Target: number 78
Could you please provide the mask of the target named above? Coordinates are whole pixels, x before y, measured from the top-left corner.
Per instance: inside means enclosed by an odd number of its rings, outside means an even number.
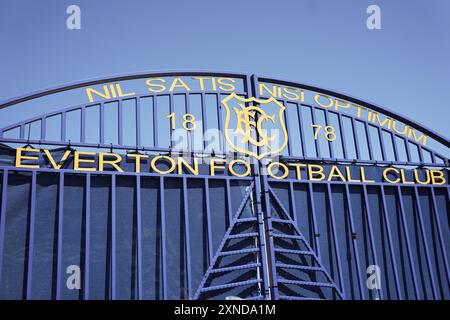
[[[314,139],[317,140],[320,132],[323,127],[324,130],[324,136],[327,141],[332,141],[336,140],[336,136],[335,129],[333,126],[326,126],[324,127],[321,125],[316,124],[312,124],[311,127],[313,128],[314,132]]]

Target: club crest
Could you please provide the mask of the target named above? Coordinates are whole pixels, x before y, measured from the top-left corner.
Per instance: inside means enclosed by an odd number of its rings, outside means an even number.
[[[249,155],[259,160],[268,155],[275,155],[281,152],[287,146],[288,138],[285,122],[285,106],[273,97],[268,99],[244,98],[233,93],[222,100],[222,105],[225,107],[226,113],[224,133],[229,146],[234,150],[241,153]]]

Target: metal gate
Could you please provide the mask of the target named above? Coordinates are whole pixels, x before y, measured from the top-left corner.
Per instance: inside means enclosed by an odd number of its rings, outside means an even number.
[[[223,299],[229,296],[250,299],[449,299],[450,283],[447,253],[450,247],[449,221],[450,191],[448,180],[448,139],[394,112],[346,95],[306,85],[247,74],[190,71],[135,74],[71,84],[26,95],[1,103],[0,112],[11,110],[19,119],[1,129],[0,297],[4,299]],[[260,158],[266,147],[246,144],[243,155],[232,148],[223,133],[227,123],[223,99],[233,94],[250,106],[271,98],[285,109],[281,120],[287,134],[286,146],[279,152]],[[197,171],[169,160],[183,154],[207,159],[250,160],[251,174],[245,175],[217,163],[220,175],[201,165]],[[308,167],[347,173],[346,179],[299,179],[299,174],[310,175]],[[170,126],[182,124],[180,117],[187,114],[200,120],[195,132],[187,124],[179,137],[174,138]],[[396,183],[369,179],[361,174],[383,175],[387,167],[400,178]],[[158,158],[167,161],[155,171],[150,170],[152,161]],[[211,128],[220,132],[209,143],[205,137]],[[332,137],[321,139],[317,130],[332,130]],[[137,173],[135,157],[146,157]],[[56,107],[44,114],[38,110],[43,105]],[[373,270],[376,277],[374,287],[367,286]],[[23,157],[18,167],[17,148],[23,148]],[[143,83],[154,91],[137,92]],[[271,164],[276,158],[280,171],[275,172]],[[110,164],[107,170],[96,165],[103,161]],[[20,115],[27,110],[33,110],[34,116]],[[76,103],[81,97],[88,98],[90,102]],[[75,152],[86,152],[82,161]],[[260,131],[250,133],[258,140]],[[403,168],[416,168],[410,174]],[[357,171],[360,179],[350,178]],[[176,139],[183,141],[180,149]],[[200,130],[201,138],[194,136]]]

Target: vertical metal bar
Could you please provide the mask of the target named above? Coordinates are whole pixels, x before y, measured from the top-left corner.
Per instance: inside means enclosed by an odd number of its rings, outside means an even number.
[[[269,245],[266,237],[265,222],[264,214],[262,206],[262,200],[263,196],[262,189],[260,183],[256,177],[255,182],[255,189],[256,199],[255,206],[255,214],[258,222],[259,246],[259,251],[261,256],[263,279],[263,288],[262,292],[267,299],[272,299],[274,298],[271,290],[272,278],[277,276],[276,274],[272,274],[269,268],[270,264],[274,263],[274,261],[270,262],[271,257],[275,257],[274,255],[270,256],[270,253],[274,254],[273,247],[268,247]],[[259,171],[259,168],[254,170]],[[254,166],[257,167],[258,163]],[[272,249],[272,252],[268,251]]]
[[[59,176],[58,205],[58,249],[57,258],[57,278],[56,295],[56,299],[59,300],[61,299],[62,275],[62,266],[63,232],[63,228],[64,206],[64,173],[61,172]]]
[[[46,139],[46,118],[45,116],[41,118],[41,130],[40,134],[41,138],[39,139],[44,140]]]
[[[230,180],[228,179],[226,179],[226,190],[227,204],[228,222],[226,228],[228,228],[232,222],[233,218],[233,215],[231,203],[231,193]]]
[[[359,287],[361,298],[361,299],[365,300],[365,290],[364,290],[362,277],[360,272],[361,272],[358,244],[356,237],[353,237],[353,234],[357,235],[356,234],[353,217],[353,212],[350,195],[349,189],[349,185],[345,183],[345,192],[347,203],[349,223],[352,234],[352,242],[353,250],[355,253],[355,258],[357,273]]]
[[[306,151],[304,131],[303,126],[304,124],[302,120],[301,111],[301,103],[295,105],[297,105],[297,115],[299,123],[300,136],[302,151],[302,156],[306,157]]]
[[[116,175],[112,173],[111,178],[111,299],[114,300],[116,299]]]
[[[135,106],[136,110],[135,115],[136,115],[135,119],[136,123],[136,146],[141,146],[141,124],[140,122],[141,116],[140,97],[136,97],[135,100]]]
[[[269,244],[269,231],[271,231],[271,224],[270,226],[266,223],[270,221],[270,211],[266,214],[264,213],[262,200],[265,199],[266,201],[269,190],[263,187],[265,178],[261,174],[264,164],[259,161],[251,160],[254,167],[254,184],[256,201],[253,208],[258,222],[259,246],[259,252],[261,257],[263,280],[263,288],[259,288],[266,299],[277,299],[278,295],[278,289],[275,285],[274,281],[277,277],[277,273],[273,273],[275,262],[275,256],[274,247]],[[258,77],[254,75],[250,76],[246,75],[244,83],[248,98],[252,96],[259,98],[259,93],[257,89],[259,82]],[[255,146],[250,146],[254,152],[259,152],[258,148]]]
[[[20,130],[19,135],[20,139],[24,139],[25,137],[25,124],[21,124],[23,125],[20,125]]]
[[[173,98],[173,94],[169,94],[169,114],[172,114],[174,111],[174,105]],[[170,130],[169,128],[169,144],[170,148],[171,148],[175,147],[173,146],[172,129],[174,129],[175,128],[171,128]]]
[[[162,260],[162,271],[163,293],[163,299],[166,300],[167,298],[167,273],[166,250],[166,233],[165,210],[165,196],[164,192],[165,184],[164,177],[160,176],[160,203],[161,213],[160,211],[161,217],[161,228]]]
[[[292,135],[291,130],[289,125],[289,121],[287,121],[286,117],[288,110],[287,106],[287,102],[284,100],[280,100],[282,101],[279,101],[285,108],[284,116],[285,120],[285,125],[288,136]],[[293,151],[292,146],[291,139],[288,139],[288,145],[287,143],[288,151],[288,155],[293,155]],[[282,121],[281,118],[280,121]]]
[[[370,160],[374,160],[374,156],[373,153],[371,140],[370,135],[369,128],[367,124],[367,122],[363,122],[366,136],[367,137],[366,141],[367,140],[368,147],[369,157]]]
[[[379,266],[378,259],[377,260],[375,241],[374,241],[372,224],[371,219],[371,213],[368,200],[367,189],[366,185],[363,185],[363,189],[364,203],[368,227],[370,242],[372,254],[372,258],[374,262],[375,265]],[[379,292],[380,294],[380,299],[383,300],[383,292],[380,288]]]
[[[203,130],[202,135],[204,138],[206,130],[208,129],[207,124],[207,116],[205,102],[205,95],[202,91],[201,96],[201,102],[202,118]],[[206,150],[206,139],[203,139],[203,150]]]
[[[185,235],[186,265],[186,279],[187,287],[186,286],[187,293],[187,297],[182,297],[186,299],[191,299],[192,290],[191,279],[191,265],[190,244],[190,240],[189,211],[187,191],[187,178],[183,176],[183,195],[184,217],[184,226],[185,230],[184,235]]]
[[[355,147],[356,157],[357,159],[361,159],[361,155],[359,145],[358,134],[357,129],[356,127],[354,118],[349,118],[351,121],[352,128],[354,141],[355,143]]]
[[[34,245],[35,218],[36,200],[36,171],[32,171],[31,194],[31,199],[29,216],[29,230],[27,266],[26,287],[26,299],[30,300],[32,296],[32,283],[33,267]]]
[[[380,142],[381,151],[382,153],[382,157],[383,161],[387,161],[388,160],[387,157],[385,148],[384,143],[382,132],[382,130],[381,128],[377,126],[376,128],[378,133],[378,135]]]
[[[118,99],[118,143],[121,147],[123,144],[123,103],[121,98],[119,101]]]
[[[85,142],[86,132],[86,108],[83,106],[81,109],[81,119],[80,136],[80,142]]]
[[[435,153],[434,152],[430,150],[431,157],[432,161],[432,163],[435,163],[436,161],[435,157]]]
[[[62,113],[61,114],[61,141],[66,141],[66,113],[64,112]]]
[[[218,122],[219,140],[219,144],[221,153],[225,153],[225,147],[224,134],[222,134],[223,130],[222,125],[223,125],[222,120],[222,111],[221,98],[221,94],[219,91],[216,96],[217,98],[217,104],[218,110],[217,108]]]
[[[386,203],[386,199],[383,185],[380,185],[381,195],[383,210],[383,215],[386,227],[389,246],[390,253],[392,262],[392,266],[394,271],[394,278],[396,286],[396,289],[399,300],[403,299],[401,288],[398,275],[398,271],[395,252],[393,248],[393,243],[392,239],[391,226],[389,219],[389,216]]]
[[[395,137],[397,136],[391,132],[388,133],[392,136],[391,137],[392,141],[395,161],[399,161],[400,160],[398,154],[396,141]]]
[[[187,146],[188,150],[193,151],[194,151],[193,138],[192,139],[193,131],[195,130],[188,130],[186,136],[187,134]],[[184,94],[185,99],[185,103],[186,113],[188,114],[192,113],[190,111],[190,103],[189,94],[187,93]],[[198,120],[194,121],[197,123]]]
[[[398,196],[402,223],[405,234],[406,244],[407,246],[408,258],[412,273],[414,288],[414,290],[416,294],[416,299],[421,299],[417,283],[415,267],[414,268],[414,263],[411,250],[409,235],[408,229],[405,217],[402,196],[401,188],[397,185],[397,194]]]
[[[448,185],[447,188],[447,200],[449,207],[450,205],[450,185]],[[448,174],[447,176],[449,176]]]
[[[444,261],[445,269],[447,277],[447,280],[450,284],[450,274],[447,255],[445,248],[446,248],[445,243],[443,239],[443,235],[439,213],[436,201],[436,195],[435,197],[434,187],[430,187],[432,199],[434,217],[435,219],[438,233],[439,241],[442,253],[442,256]],[[449,193],[450,195],[450,190]]]
[[[423,150],[421,145],[418,142],[417,145],[418,149],[419,157],[420,162],[424,162],[423,154]]]
[[[407,161],[411,161],[411,156],[410,152],[409,143],[408,139],[404,138],[402,138],[404,142],[405,146],[406,153],[407,155]]]
[[[100,111],[100,126],[99,130],[100,130],[99,134],[100,140],[100,144],[104,144],[105,138],[105,123],[104,108],[104,103],[102,102],[99,107]]]
[[[309,199],[311,206],[312,221],[314,234],[312,235],[314,243],[314,248],[319,259],[320,261],[321,256],[319,238],[319,233],[317,227],[316,215],[315,208],[313,190],[312,183],[308,181],[308,187]]]
[[[158,120],[157,111],[157,97],[155,96],[152,97],[153,107],[153,146],[155,147],[159,146],[158,137],[158,123],[157,118]]]
[[[418,214],[420,230],[422,236],[423,244],[425,250],[427,265],[433,292],[433,295],[434,299],[438,299],[438,294],[436,288],[433,269],[432,268],[431,261],[429,253],[429,251],[426,239],[426,235],[423,221],[422,216],[422,212],[420,204],[418,191],[417,186],[414,186],[415,197]]]
[[[2,185],[2,195],[1,193],[2,200],[1,204],[0,221],[0,285],[2,282],[3,257],[4,245],[4,241],[6,217],[6,210],[7,196],[8,176],[9,172],[6,168],[3,172]]]
[[[327,183],[327,193],[330,209],[330,214],[332,229],[333,237],[334,249],[336,256],[338,273],[340,284],[340,289],[343,299],[345,299],[346,298],[344,281],[343,280],[342,266],[337,236],[336,231],[336,225],[334,215],[333,201],[332,198],[331,187],[330,183]]]
[[[294,223],[297,223],[297,215],[296,206],[294,188],[292,180],[289,184],[289,191],[290,203],[292,212],[292,216],[291,218],[293,219]]]
[[[266,242],[265,242],[269,249],[271,260],[270,258],[268,266],[272,275],[271,279],[272,285],[272,298],[277,301],[279,298],[276,264],[275,257],[275,247],[272,234],[273,230],[272,223],[272,218],[270,197],[268,180],[267,179],[267,175],[262,175],[262,185],[264,190],[261,194],[264,198],[264,209],[266,214],[265,218],[266,232]]]
[[[83,291],[84,295],[84,300],[89,300],[90,274],[90,222],[91,212],[90,208],[91,204],[91,174],[87,172],[86,177],[86,184],[85,209],[86,207],[85,216],[85,250],[84,283],[84,287]]]
[[[342,124],[342,115],[339,113],[337,113],[339,126],[340,131],[342,148],[343,152],[343,158],[346,159],[347,157],[347,149],[346,145],[345,138],[344,128]]]
[[[314,141],[316,149],[316,153],[317,157],[321,158],[320,145],[318,139],[314,139]],[[311,110],[311,114],[312,124],[314,125],[318,123],[316,123],[315,114],[315,107],[311,107],[310,110]],[[313,127],[312,126],[313,134],[315,133],[315,128]]]
[[[210,209],[210,205],[209,184],[209,179],[206,178],[204,181],[205,191],[206,214],[207,216],[207,226],[208,246],[208,265],[213,261],[214,255],[212,240],[211,218]]]
[[[333,141],[328,141],[330,156],[330,158],[334,158],[334,154]],[[330,125],[329,116],[329,112],[326,110],[324,110],[325,116],[325,122],[326,126]]]
[[[136,175],[136,204],[137,226],[137,285],[138,289],[137,293],[138,297],[137,296],[138,300],[143,300],[142,283],[143,278],[142,273],[142,213],[141,190],[141,179],[140,175]]]

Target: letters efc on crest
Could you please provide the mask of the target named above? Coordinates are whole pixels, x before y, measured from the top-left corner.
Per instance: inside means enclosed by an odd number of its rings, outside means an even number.
[[[234,92],[222,100],[222,105],[225,107],[226,113],[224,133],[226,139],[231,148],[238,152],[249,155],[259,160],[266,156],[277,154],[287,146],[288,138],[284,117],[286,107],[273,97],[268,99],[244,98],[237,95]],[[248,148],[249,145],[257,148]],[[235,121],[231,121],[234,116]],[[268,129],[272,126],[272,130]]]

